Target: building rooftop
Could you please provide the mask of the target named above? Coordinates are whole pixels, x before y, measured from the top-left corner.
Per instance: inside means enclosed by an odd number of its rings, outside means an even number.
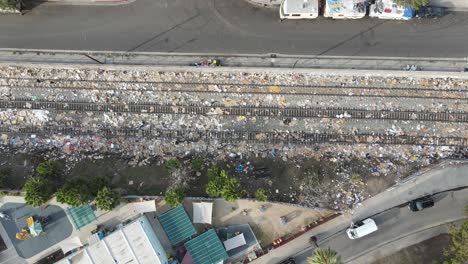
[[[164,213],[159,216],[159,220],[163,228],[172,244],[172,245],[176,245],[181,242],[188,238],[189,238],[197,233],[187,213],[183,207],[179,206]]]
[[[97,264],[120,263],[163,264],[167,261],[165,253],[160,244],[158,244],[157,239],[146,217],[144,216],[114,232],[93,244],[74,254],[58,262],[60,264],[70,263],[77,264]]]
[[[256,237],[249,224],[242,224],[238,225],[233,225],[225,227],[217,228],[218,235],[224,242],[234,236],[236,232],[240,232],[244,236],[245,244],[239,247],[234,248],[228,251],[227,252],[230,258],[238,259],[244,257],[242,256],[255,248],[255,247],[260,248],[259,244]]]
[[[228,257],[223,245],[220,240],[214,229],[210,229],[210,230],[187,242],[184,245],[191,256],[195,264],[214,264],[223,263]]]

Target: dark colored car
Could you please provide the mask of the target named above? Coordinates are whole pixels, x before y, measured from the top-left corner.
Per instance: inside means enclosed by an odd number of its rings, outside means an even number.
[[[422,209],[428,208],[434,206],[434,201],[431,196],[424,196],[426,197],[419,198],[409,202],[408,207],[410,210],[414,212],[424,210]]]
[[[445,15],[446,13],[446,9],[442,7],[428,6],[424,6],[426,7],[422,7],[415,12],[415,16],[417,17],[424,18],[432,18],[441,17]]]
[[[296,263],[294,258],[292,257],[291,257],[287,259],[282,261],[283,262],[278,263],[281,264],[294,264]]]

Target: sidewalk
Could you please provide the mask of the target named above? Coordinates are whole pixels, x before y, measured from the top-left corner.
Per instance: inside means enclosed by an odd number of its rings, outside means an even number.
[[[400,185],[389,189],[363,202],[362,206],[357,209],[353,214],[345,214],[316,228],[311,230],[303,235],[261,257],[252,263],[260,264],[263,263],[277,263],[304,250],[312,248],[309,240],[311,236],[319,235],[319,245],[326,241],[336,233],[348,227],[351,220],[359,220],[376,214],[391,208],[395,206],[403,204],[410,200],[426,195],[441,192],[447,190],[468,186],[468,162],[445,161],[437,167]]]

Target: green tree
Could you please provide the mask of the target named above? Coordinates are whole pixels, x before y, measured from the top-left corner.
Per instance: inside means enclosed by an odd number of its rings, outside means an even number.
[[[107,187],[103,187],[102,189],[97,192],[97,195],[95,200],[96,204],[96,207],[100,209],[110,211],[112,210],[120,204],[120,197],[119,193],[116,192]]]
[[[456,226],[451,226],[448,233],[451,235],[452,245],[448,248],[444,250],[444,255],[451,259],[448,261],[444,261],[444,264],[462,264],[468,262],[468,221],[464,221],[458,229]]]
[[[111,185],[111,181],[108,177],[100,176],[95,176],[97,177],[93,177],[90,182],[90,191],[92,196],[96,197],[99,191],[103,189],[104,187],[108,187]]]
[[[213,166],[208,170],[208,175],[209,181],[206,188],[206,193],[211,197],[221,197],[228,201],[233,201],[238,199],[240,191],[240,183],[238,179],[233,177],[230,177],[225,170],[220,170],[217,166]]]
[[[65,182],[64,186],[57,191],[56,196],[58,202],[67,204],[74,207],[79,206],[85,205],[89,203],[92,197],[90,192],[91,192],[87,181],[81,178],[80,178]]]
[[[39,176],[48,178],[53,179],[58,179],[61,177],[62,171],[62,167],[60,162],[51,160],[50,161],[46,161],[39,164],[36,168],[36,172]]]
[[[16,0],[0,0],[0,9],[7,10],[16,10]]]
[[[181,167],[180,161],[176,159],[170,159],[172,160],[168,160],[165,164],[165,168],[168,173],[172,174],[173,172]]]
[[[311,264],[338,264],[342,263],[339,256],[338,256],[337,252],[329,248],[325,249],[320,249],[320,248],[315,250],[314,254],[310,257],[308,259],[308,263]]]
[[[404,6],[408,5],[412,8],[416,10],[420,9],[422,7],[427,5],[428,4],[428,0],[395,0],[396,3],[402,6]]]
[[[165,193],[165,200],[168,206],[172,207],[173,208],[178,206],[181,204],[184,197],[184,194],[182,189],[178,188],[168,188]]]
[[[31,205],[29,206],[37,207],[42,205],[49,200],[52,194],[52,190],[51,189],[49,180],[43,177],[32,177],[26,181],[25,185],[24,185],[23,189],[26,193],[25,198],[26,204]]]
[[[261,188],[259,189],[257,189],[255,193],[255,199],[260,202],[266,202],[268,198],[266,192],[266,190]]]

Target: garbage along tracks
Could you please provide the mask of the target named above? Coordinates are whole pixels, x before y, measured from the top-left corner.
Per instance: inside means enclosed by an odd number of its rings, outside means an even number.
[[[341,144],[375,144],[408,145],[441,146],[464,147],[468,147],[468,138],[452,137],[418,136],[392,135],[380,134],[343,134],[276,131],[263,132],[259,131],[229,131],[207,130],[172,130],[160,129],[151,127],[143,129],[133,128],[88,128],[66,127],[31,127],[15,128],[1,126],[0,133],[11,134],[17,136],[21,134],[40,136],[60,135],[79,136],[90,136],[97,135],[101,137],[111,138],[120,137],[139,137],[150,138],[158,140],[173,140],[175,145],[183,142],[210,141],[216,140],[218,144],[226,144],[242,142],[261,144],[282,144],[305,145],[312,145],[324,143]]]
[[[42,79],[38,80],[29,78],[16,78],[21,83],[13,85],[9,80],[14,78],[3,78],[4,80],[0,76],[0,88],[8,88],[19,91],[40,92],[46,89],[51,89],[55,92],[63,90],[66,91],[95,90],[145,91],[179,93],[188,93],[195,94],[199,93],[208,94],[250,94],[257,95],[266,94],[285,95],[316,96],[338,96],[361,97],[386,97],[409,98],[442,99],[449,99],[468,100],[468,87],[455,89],[444,89],[409,87],[375,86],[341,85],[303,85],[281,84],[251,84],[233,83],[170,82],[115,81],[93,80]]]
[[[269,117],[292,118],[337,118],[360,119],[400,120],[421,121],[456,122],[468,122],[468,113],[464,112],[434,112],[379,110],[351,109],[322,108],[262,107],[250,106],[228,107],[222,105],[216,106],[192,105],[169,105],[147,104],[106,104],[75,102],[39,101],[29,100],[0,100],[0,109],[37,109],[59,111],[111,112],[119,112],[145,114],[174,114],[197,115],[238,116],[254,116]]]

